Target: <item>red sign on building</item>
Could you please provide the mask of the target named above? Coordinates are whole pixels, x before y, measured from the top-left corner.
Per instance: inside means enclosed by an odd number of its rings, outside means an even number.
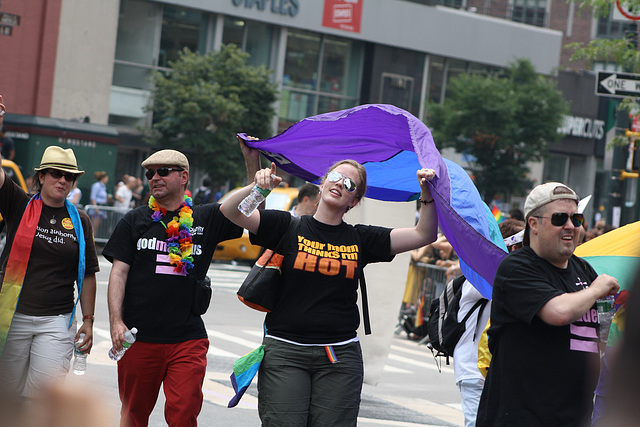
[[[322,24],[325,27],[333,28],[360,33],[363,0],[325,0],[324,5],[323,21]]]

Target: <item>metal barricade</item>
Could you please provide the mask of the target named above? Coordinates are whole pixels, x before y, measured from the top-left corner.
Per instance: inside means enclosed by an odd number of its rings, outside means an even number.
[[[92,205],[85,205],[84,210],[89,216],[92,222],[95,242],[103,244],[107,242],[120,219],[128,212],[128,209],[117,208],[112,206]]]
[[[413,262],[410,267],[406,285],[405,294],[399,315],[396,333],[399,333],[404,330],[408,336],[418,339],[422,338],[427,335],[426,324],[428,319],[430,306],[433,299],[439,297],[443,290],[446,284],[446,274],[447,268],[419,262]]]

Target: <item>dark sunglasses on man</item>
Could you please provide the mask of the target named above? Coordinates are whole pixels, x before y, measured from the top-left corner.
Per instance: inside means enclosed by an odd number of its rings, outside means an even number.
[[[48,169],[47,171],[54,179],[58,180],[64,176],[65,180],[69,182],[75,182],[77,175],[72,173],[66,173],[56,169]]]
[[[580,227],[584,222],[584,215],[580,213],[575,213],[570,216],[568,213],[560,212],[556,212],[551,215],[551,217],[535,216],[537,218],[550,218],[553,226],[561,227],[565,225],[568,219],[571,218],[572,224],[573,222],[574,227]]]
[[[161,177],[165,177],[169,175],[170,172],[175,171],[183,171],[184,169],[177,168],[161,167],[162,168],[154,169],[148,169],[145,173],[146,178],[149,180],[153,179],[156,173]]]

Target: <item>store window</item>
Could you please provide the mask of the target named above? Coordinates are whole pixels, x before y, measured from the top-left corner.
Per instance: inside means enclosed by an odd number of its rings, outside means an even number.
[[[381,103],[387,104],[391,104],[400,108],[407,110],[411,109],[414,86],[414,80],[411,76],[388,73],[382,73],[381,94]]]
[[[464,61],[456,60],[452,59],[448,59],[446,66],[446,79],[445,83],[449,81],[459,75],[467,72],[467,67],[468,63]],[[445,92],[448,93],[448,86]]]
[[[357,104],[362,63],[362,44],[355,41],[298,30],[289,30],[279,113],[280,120],[279,131],[282,131],[295,122],[314,115],[353,107]]]
[[[164,67],[168,67],[169,61],[174,61],[179,58],[179,54],[185,47],[194,52],[205,53],[205,39],[208,17],[204,14],[198,11],[170,6],[164,6],[161,38],[160,45],[159,66]]]
[[[222,43],[225,44],[234,44],[239,47],[242,48],[244,44],[244,32],[246,24],[244,20],[237,18],[226,16],[224,20]]]
[[[519,22],[540,27],[545,27],[546,17],[547,0],[515,0],[510,5],[510,18],[512,21]]]
[[[161,6],[147,1],[129,0],[123,0],[120,4],[119,18],[115,59],[119,61],[149,66],[154,66],[157,56],[157,52],[155,40],[156,28],[161,25],[162,11]],[[137,82],[133,87],[141,87],[146,85],[146,83]]]
[[[287,45],[287,50],[285,62],[285,69],[283,79],[283,84],[292,88],[311,90],[316,90],[319,67],[319,63],[321,42],[321,35],[299,31],[290,31],[288,36]]]
[[[620,21],[612,19],[612,12],[606,17],[602,17],[598,18],[597,31],[597,38],[617,39],[621,39],[625,38],[630,39],[637,39],[638,30],[636,21]],[[611,8],[616,7],[614,3]]]
[[[558,155],[552,154],[545,160],[544,167],[544,182],[567,182],[568,180],[569,157]]]
[[[271,50],[274,36],[275,28],[274,26],[258,22],[250,22],[247,23],[247,35],[245,44],[243,50],[250,54],[248,61],[247,61],[249,65],[264,65],[270,68],[273,68],[270,63],[271,57]]]
[[[459,9],[466,7],[465,2],[462,1],[464,0],[433,0],[433,4],[436,4],[454,8]]]
[[[322,59],[321,91],[336,94],[345,95],[353,97],[357,95],[358,91],[357,83],[358,83],[360,71],[360,55],[351,55],[351,42],[347,40],[330,37],[325,37]]]
[[[110,100],[109,117],[109,123],[134,127],[144,125],[148,116],[143,108],[150,102],[150,78],[153,71],[157,70],[158,50],[157,38],[158,30],[162,24],[162,6],[151,2],[135,0],[122,0],[120,4],[118,29]]]
[[[391,104],[415,114],[419,113],[422,91],[423,77],[425,73],[425,62],[426,54],[412,50],[376,44],[372,54],[372,63],[365,68],[364,73],[370,73],[372,83],[370,93],[367,102]]]
[[[224,18],[224,25],[222,43],[227,44],[233,43],[239,47],[244,51],[250,54],[247,63],[254,66],[263,65],[271,68],[271,48],[275,30],[273,25],[252,21],[248,21],[228,16]]]
[[[109,112],[109,123],[133,127],[148,125],[150,118],[145,108],[151,100],[150,79],[154,71],[168,71],[169,62],[177,60],[182,49],[186,47],[195,52],[204,53],[208,24],[210,15],[196,11],[167,5],[163,6],[154,2],[135,0],[121,0]]]
[[[445,58],[438,56],[430,56],[429,59],[427,102],[432,102],[439,103],[443,100],[443,96],[442,92],[443,84],[444,72]]]

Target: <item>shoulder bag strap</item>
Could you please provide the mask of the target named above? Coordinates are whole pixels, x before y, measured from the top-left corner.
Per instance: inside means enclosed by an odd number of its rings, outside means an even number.
[[[268,265],[270,261],[274,254],[278,252],[283,247],[286,240],[292,233],[294,233],[300,220],[300,219],[292,216],[288,227],[286,232],[282,236],[275,248],[272,252],[269,258],[260,269],[260,273]]]
[[[363,320],[365,335],[370,335],[371,331],[370,318],[368,306],[368,300],[366,286],[366,282],[364,272],[364,265],[360,264],[360,258],[358,262],[360,274],[359,277],[359,282],[362,300],[362,312]],[[359,247],[362,247],[359,234],[356,232]]]
[[[284,233],[273,252],[276,253],[283,247],[287,238],[288,237],[293,233],[294,233],[300,220],[301,219],[291,216],[291,220],[288,227],[287,231]]]
[[[362,307],[365,335],[371,334],[370,318],[369,314],[368,305],[368,301],[366,287],[366,283],[364,273],[364,269],[360,267],[360,275],[359,280],[362,299]]]
[[[467,321],[473,312],[479,307],[480,307],[477,318],[476,323],[476,327],[474,331],[474,341],[476,340],[478,323],[487,304],[489,300],[484,298],[479,299],[464,317],[460,323],[466,325]]]

